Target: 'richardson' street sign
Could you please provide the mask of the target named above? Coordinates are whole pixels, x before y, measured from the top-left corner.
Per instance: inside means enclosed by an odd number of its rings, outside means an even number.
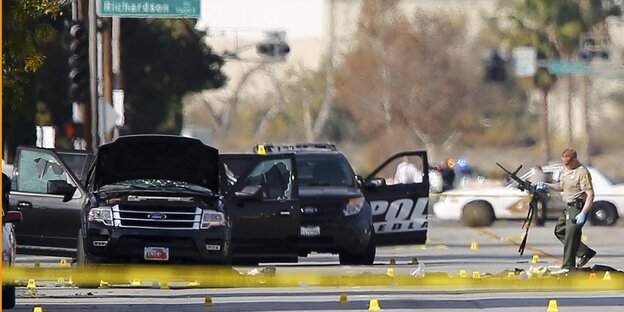
[[[549,73],[554,75],[577,74],[587,74],[591,73],[591,69],[586,62],[581,62],[559,61],[551,61],[548,65],[548,69]]]
[[[98,0],[98,15],[102,17],[111,17],[115,16],[124,17],[147,18],[198,18],[200,15],[200,4],[201,0]]]

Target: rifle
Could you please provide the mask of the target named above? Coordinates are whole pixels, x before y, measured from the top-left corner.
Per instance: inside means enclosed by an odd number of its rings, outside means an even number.
[[[540,200],[544,200],[544,193],[537,190],[535,185],[528,181],[524,181],[517,176],[518,171],[522,168],[522,164],[512,173],[497,162],[496,164],[504,171],[507,173],[508,177],[518,183],[517,188],[523,191],[528,191],[531,196],[531,200],[529,204],[529,208],[526,219],[523,221],[522,229],[526,228],[524,237],[519,247],[518,252],[523,255],[527,240],[530,224],[533,217],[537,210],[537,202]]]

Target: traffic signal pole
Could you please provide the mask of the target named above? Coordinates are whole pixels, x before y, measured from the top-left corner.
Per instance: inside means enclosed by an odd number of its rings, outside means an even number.
[[[85,141],[83,147],[89,150],[92,145],[91,106],[90,102],[91,97],[86,94],[94,92],[87,92],[91,87],[92,80],[91,75],[94,70],[90,61],[90,57],[92,46],[90,35],[91,31],[90,26],[86,23],[88,15],[88,0],[72,0],[72,19],[74,31],[70,31],[70,37],[73,42],[74,46],[77,50],[71,51],[72,55],[69,60],[70,72],[70,94],[74,107],[75,122],[83,123],[83,130],[82,139]],[[86,44],[88,51],[82,51],[79,49],[84,49]],[[74,71],[73,75],[70,71]],[[72,46],[70,43],[70,50]]]
[[[90,105],[88,105],[90,108],[90,118],[88,126],[85,122],[85,132],[91,135],[90,146],[87,142],[87,148],[93,152],[96,152],[99,146],[98,123],[98,101],[97,78],[97,27],[96,4],[96,0],[88,0],[88,17],[89,43],[89,57],[90,79]],[[85,108],[85,115],[87,115],[86,110]],[[87,0],[80,0],[84,2]]]

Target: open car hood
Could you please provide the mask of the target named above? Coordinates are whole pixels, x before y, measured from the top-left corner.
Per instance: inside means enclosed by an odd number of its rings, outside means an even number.
[[[205,145],[197,139],[170,135],[132,135],[121,137],[110,143],[100,146],[95,159],[95,166],[92,173],[90,189],[96,190],[105,185],[126,180],[139,179],[163,179],[177,181],[182,181],[202,186],[211,190],[216,194],[218,190],[218,149]]]

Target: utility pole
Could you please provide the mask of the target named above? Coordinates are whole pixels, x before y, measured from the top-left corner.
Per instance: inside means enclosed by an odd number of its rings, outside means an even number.
[[[111,55],[112,61],[112,100],[114,111],[121,117],[118,126],[123,127],[125,126],[125,117],[124,102],[123,77],[121,67],[121,50],[120,46],[121,34],[121,18],[118,16],[113,16],[112,21]],[[113,139],[119,136],[121,131],[117,126],[113,132]]]
[[[330,0],[329,3],[330,6],[329,11],[329,38],[327,50],[328,56],[327,54],[326,77],[326,87],[325,98],[322,104],[312,130],[312,140],[317,140],[322,134],[332,108],[334,104],[336,91],[335,88],[335,81],[334,77],[335,71],[334,65],[335,57],[335,26],[336,12],[335,14],[336,6],[336,0]]]
[[[102,18],[102,55],[103,85],[103,99],[105,105],[110,105],[112,102],[112,75],[111,71],[112,63],[112,57],[111,44],[112,40],[111,23],[111,18]]]

